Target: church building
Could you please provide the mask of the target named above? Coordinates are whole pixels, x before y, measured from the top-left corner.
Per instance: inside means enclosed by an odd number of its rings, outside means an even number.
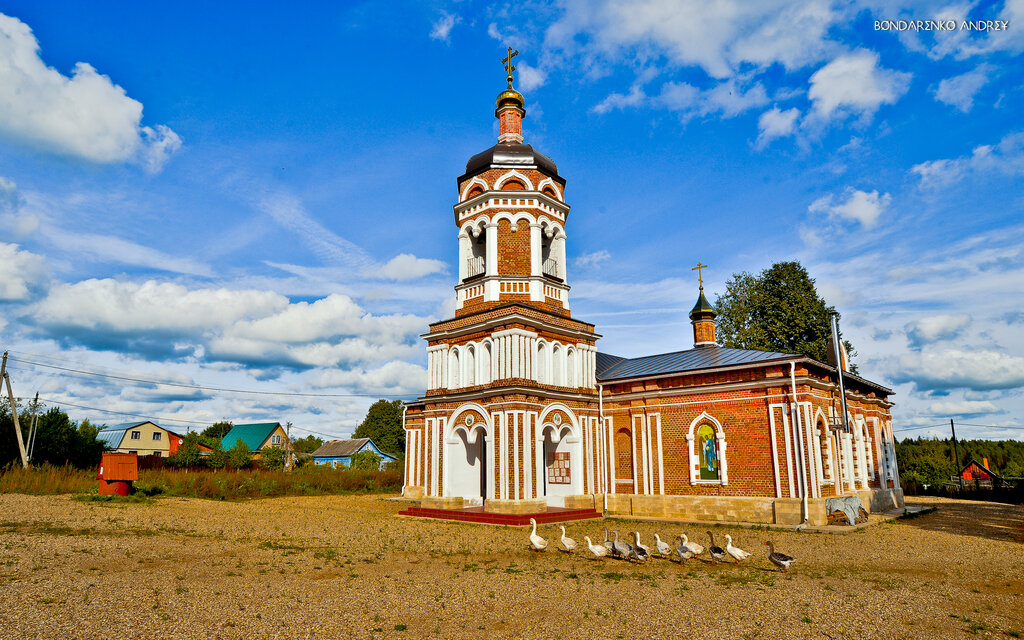
[[[554,161],[524,142],[522,123],[526,113],[524,97],[512,87],[514,52],[509,48],[507,88],[498,95],[495,114],[500,124],[497,144],[469,159],[459,184],[454,213],[458,250],[455,317],[431,324],[427,333],[428,383],[424,396],[406,405],[404,423],[407,439],[403,493],[427,507],[451,510],[476,507],[495,514],[543,513],[550,507],[587,508],[613,515],[791,524],[826,524],[826,498],[855,495],[872,511],[903,507],[892,431],[890,389],[804,355],[725,348],[715,342],[715,311],[700,287],[692,313],[692,348],[630,359],[598,351],[596,326],[572,316],[566,245],[570,227],[565,182]],[[841,384],[845,391],[846,421],[843,417]]]

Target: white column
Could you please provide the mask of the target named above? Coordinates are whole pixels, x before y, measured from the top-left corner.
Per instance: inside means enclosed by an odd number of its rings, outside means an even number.
[[[520,361],[520,352],[521,336],[517,334],[513,334],[511,337],[512,349],[512,356],[511,360],[512,364],[512,373],[511,377],[516,378],[521,377],[520,372],[521,372]]]
[[[461,232],[458,236],[459,245],[458,266],[459,282],[461,283],[468,275],[468,260],[471,254],[470,236],[465,232]]]
[[[497,237],[498,225],[494,222],[486,224],[486,255],[485,272],[487,276],[497,275]]]
[[[564,233],[558,233],[555,237],[553,241],[552,253],[555,255],[558,262],[558,267],[557,274],[563,281],[567,281],[567,272],[565,243],[566,237]]]
[[[522,457],[524,466],[523,472],[525,499],[533,499],[533,459],[531,447],[532,437],[531,414],[528,412],[523,412],[523,428],[522,432],[523,446],[523,453]]]
[[[658,455],[659,491],[660,496],[665,494],[664,481],[663,446],[662,441],[661,417],[658,413],[655,417],[656,423],[656,431],[658,443],[658,447],[657,451]]]
[[[541,233],[541,224],[532,221],[529,226],[530,230],[531,277],[538,277],[542,275],[542,251],[541,246],[542,242]]]
[[[636,449],[637,445],[636,438],[636,429],[637,421],[634,417],[632,421],[631,436],[631,451],[633,486],[633,493],[635,494],[639,493],[638,488],[639,488],[638,481],[638,470],[636,456]]]
[[[614,438],[614,423],[607,424],[607,421],[611,419],[606,417],[607,457],[607,462],[609,470],[609,488],[611,493],[617,493],[617,462]]]

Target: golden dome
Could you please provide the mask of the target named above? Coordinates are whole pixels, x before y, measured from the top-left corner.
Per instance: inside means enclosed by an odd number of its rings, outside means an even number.
[[[524,96],[510,86],[498,95],[496,102],[497,108],[499,108],[507,104],[513,104],[522,109],[524,106]]]

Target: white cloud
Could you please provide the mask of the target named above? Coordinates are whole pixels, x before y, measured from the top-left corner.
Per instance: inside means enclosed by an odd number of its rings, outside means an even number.
[[[449,42],[451,31],[456,24],[462,20],[459,16],[442,11],[441,16],[433,25],[430,36],[433,39]]]
[[[401,361],[392,361],[374,369],[355,368],[346,370],[336,369],[321,372],[311,378],[310,383],[313,387],[326,388],[347,387],[367,393],[383,393],[399,395],[419,393],[426,387],[427,373],[425,367]]]
[[[858,221],[863,229],[870,229],[874,227],[881,216],[891,203],[891,197],[888,193],[879,195],[878,191],[866,192],[847,187],[843,198],[837,199],[834,195],[830,194],[817,199],[808,208],[809,213],[826,213],[833,218],[839,218]]]
[[[96,260],[143,267],[184,274],[203,276],[213,276],[213,271],[209,266],[197,260],[181,255],[171,254],[124,239],[96,234],[65,231],[54,225],[47,225],[40,233],[61,251],[90,257]]]
[[[407,280],[419,278],[429,274],[442,273],[446,270],[446,264],[439,260],[419,258],[410,254],[400,254],[385,264],[380,270],[380,274],[387,278],[395,280]]]
[[[30,297],[31,291],[42,286],[46,280],[43,257],[20,249],[17,245],[0,242],[0,301],[21,301]]]
[[[605,261],[611,258],[611,254],[606,250],[599,250],[594,252],[578,256],[574,261],[574,265],[581,267],[596,266]]]
[[[965,328],[970,324],[971,317],[966,314],[957,314],[953,315],[945,314],[924,318],[908,324],[906,328],[908,340],[912,346],[918,347],[938,341],[954,338]]]
[[[593,111],[600,114],[606,113],[614,109],[624,109],[630,107],[637,107],[642,105],[646,102],[647,97],[642,88],[638,85],[634,85],[628,94],[613,93],[608,95],[606,98],[592,108]]]
[[[882,104],[893,104],[908,90],[911,74],[889,70],[879,67],[879,54],[860,49],[851,53],[838,57],[811,75],[808,95],[818,116],[825,119],[848,113],[858,114],[869,119]]]
[[[0,134],[54,153],[73,156],[99,163],[138,162],[151,171],[157,171],[182,144],[178,135],[162,124],[153,129],[141,125],[143,105],[126,95],[125,90],[84,62],[78,62],[69,77],[46,65],[40,57],[39,44],[29,27],[18,19],[0,14],[0,83],[7,99],[0,100]]]
[[[1000,413],[1004,412],[993,403],[989,401],[978,401],[964,400],[962,401],[955,401],[939,402],[933,403],[929,406],[929,410],[936,416],[974,416]]]
[[[974,97],[977,93],[988,81],[993,73],[993,69],[990,65],[982,64],[974,70],[955,77],[945,79],[940,82],[934,92],[935,98],[941,102],[951,105],[965,113],[969,112],[973,106]]]
[[[927,350],[906,354],[896,359],[897,365],[891,375],[897,382],[912,382],[920,389],[948,389],[961,388],[979,390],[1008,389],[1024,387],[1024,358],[999,351],[978,349],[969,351],[951,349],[947,350]]]
[[[734,79],[719,83],[710,89],[703,90],[684,82],[667,82],[662,85],[660,94],[652,97],[647,96],[640,83],[634,84],[628,94],[612,93],[592,109],[598,113],[605,113],[614,109],[636,108],[646,106],[666,109],[680,113],[684,120],[699,116],[719,113],[726,118],[734,117],[750,109],[764,105],[768,102],[767,93],[759,82],[744,90]]]
[[[16,211],[23,204],[23,199],[17,187],[16,183],[6,178],[0,176],[0,212],[9,211]]]
[[[794,108],[784,111],[775,106],[772,110],[764,112],[759,118],[758,125],[760,133],[755,144],[756,149],[764,149],[772,140],[790,135],[794,132],[800,113],[800,109]]]
[[[546,72],[542,70],[524,63],[517,64],[518,84],[523,91],[529,91],[542,86],[546,83]]]
[[[971,155],[953,159],[942,159],[924,162],[912,167],[911,172],[918,175],[922,188],[936,189],[950,186],[972,172],[996,172],[1012,176],[1024,176],[1024,131],[1005,136],[997,145],[983,145],[975,148]]]
[[[376,271],[379,267],[361,247],[337,235],[311,216],[298,198],[286,193],[279,193],[262,198],[256,205],[282,226],[298,235],[321,261],[332,266],[346,267],[360,273]]]

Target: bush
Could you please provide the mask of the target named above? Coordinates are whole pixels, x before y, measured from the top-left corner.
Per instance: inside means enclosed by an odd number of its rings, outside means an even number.
[[[199,442],[200,436],[195,433],[189,433],[184,436],[182,445],[180,445],[176,453],[166,459],[167,464],[174,467],[183,468],[197,467],[203,465],[203,458],[199,446]]]
[[[238,439],[233,447],[227,451],[227,464],[235,469],[246,469],[250,467],[252,463],[252,456],[248,447],[242,439]]]
[[[228,459],[228,452],[224,450],[221,441],[218,440],[213,443],[213,451],[207,455],[204,461],[205,465],[206,466],[212,469],[222,469],[227,465]]]
[[[260,451],[259,465],[262,469],[269,470],[279,470],[283,469],[285,461],[285,454],[284,450],[278,447],[268,447]]]
[[[371,450],[367,449],[359,452],[352,456],[350,460],[350,468],[354,470],[365,470],[380,469],[380,465],[382,458]]]

